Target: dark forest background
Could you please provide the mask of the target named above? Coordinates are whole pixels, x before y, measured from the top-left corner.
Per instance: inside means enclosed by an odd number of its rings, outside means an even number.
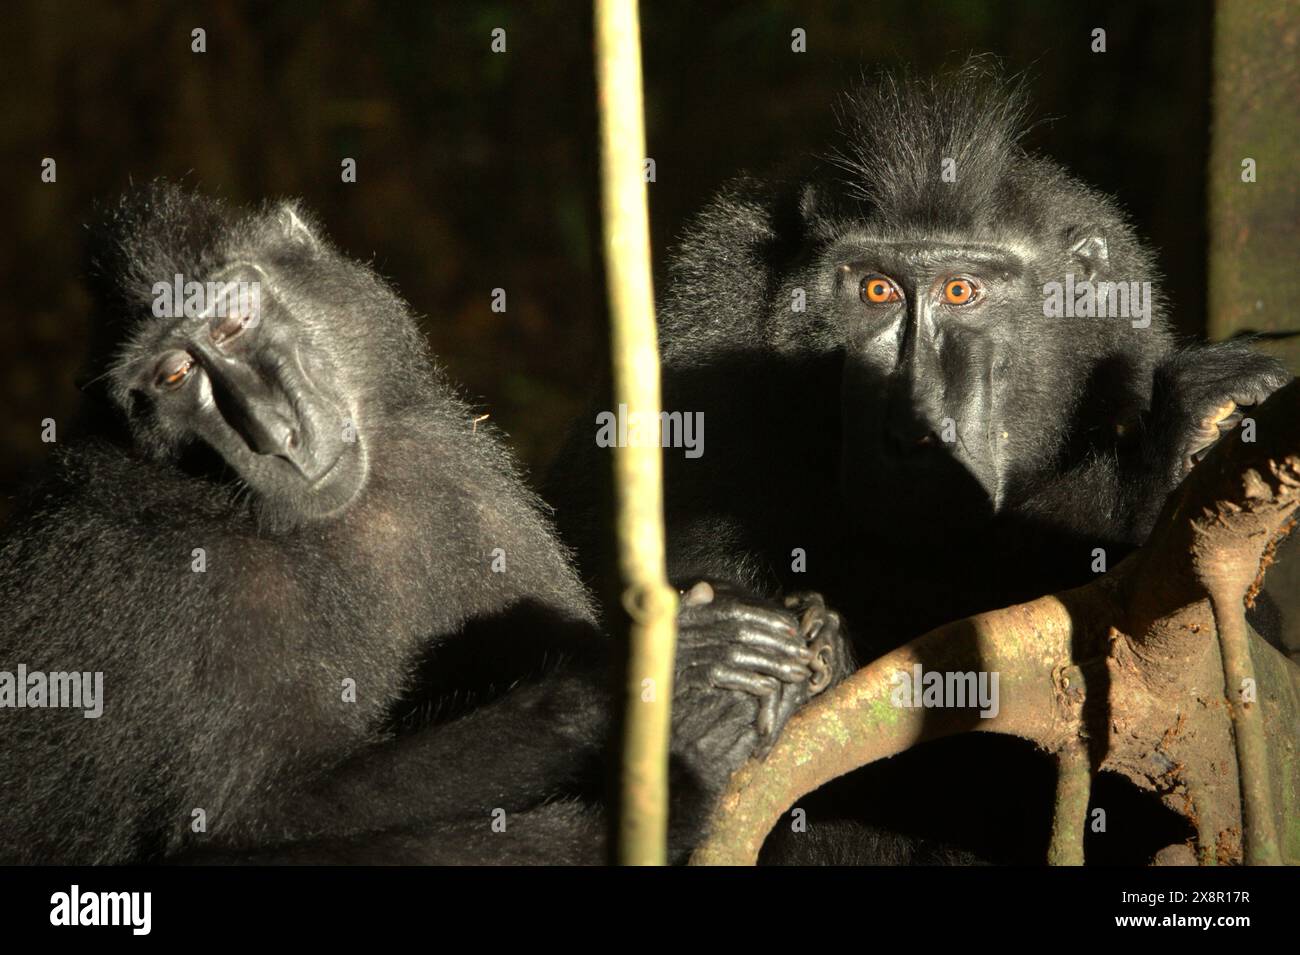
[[[0,45],[4,125],[0,137],[0,202],[7,220],[0,241],[0,513],[20,476],[45,455],[39,422],[70,418],[87,337],[81,239],[96,200],[111,199],[131,181],[167,175],[238,202],[302,195],[343,250],[372,262],[413,304],[441,361],[507,432],[533,471],[543,468],[606,366],[606,319],[600,247],[591,11],[579,0],[402,4],[352,0],[307,4],[220,3],[206,6],[138,1],[112,4],[8,2]],[[1029,141],[1120,200],[1159,251],[1180,330],[1199,335],[1205,322],[1205,169],[1209,120],[1211,7],[1208,2],[920,2],[916,0],[721,3],[651,2],[641,8],[650,154],[659,178],[649,189],[657,264],[684,221],[724,180],[743,168],[758,172],[823,145],[834,124],[832,102],[861,72],[902,63],[924,73],[976,51],[994,52],[1013,70],[1030,69],[1039,124]],[[40,182],[41,159],[57,159],[58,183]],[[1090,52],[1091,30],[1106,28],[1108,53]],[[344,156],[358,161],[358,182],[339,181]],[[508,53],[490,52],[490,32],[507,30]],[[808,53],[790,52],[794,27],[807,30]],[[495,286],[509,294],[506,314],[489,310]],[[190,52],[193,28],[207,30],[207,53]]]

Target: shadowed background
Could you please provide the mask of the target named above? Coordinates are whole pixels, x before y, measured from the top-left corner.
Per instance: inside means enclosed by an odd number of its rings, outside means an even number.
[[[533,471],[544,467],[606,365],[604,282],[599,261],[597,154],[590,8],[582,2],[400,4],[339,0],[317,4],[228,3],[212,9],[185,5],[9,2],[0,52],[3,73],[0,196],[10,224],[0,235],[0,515],[21,476],[49,450],[40,440],[41,419],[69,420],[87,337],[81,242],[95,200],[111,199],[131,181],[166,175],[240,203],[281,195],[302,196],[343,251],[372,263],[413,304],[441,361],[507,432]],[[1035,116],[1056,118],[1035,128],[1028,140],[1119,200],[1158,249],[1180,331],[1199,335],[1205,324],[1205,171],[1209,121],[1211,8],[1209,3],[939,2],[766,2],[743,4],[642,3],[649,153],[658,164],[650,190],[656,263],[685,219],[720,183],[744,167],[756,172],[821,146],[834,125],[831,103],[863,70],[906,63],[922,74],[976,50],[999,54],[1010,71],[1031,69]],[[357,159],[357,183],[340,182],[342,158]],[[1108,53],[1091,53],[1091,30],[1106,29]],[[792,54],[790,32],[806,29],[808,53]],[[57,160],[58,182],[39,181],[44,157]],[[204,27],[208,52],[192,54],[190,32]],[[508,52],[491,53],[491,31],[506,29]],[[490,311],[493,288],[509,296],[505,315]]]

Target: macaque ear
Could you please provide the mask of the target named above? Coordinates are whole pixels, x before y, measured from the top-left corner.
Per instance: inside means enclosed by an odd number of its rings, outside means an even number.
[[[811,183],[806,183],[796,190],[785,191],[771,208],[770,226],[775,235],[775,242],[792,254],[805,243],[822,239],[821,228],[826,221],[829,203],[827,198],[817,186]]]
[[[1106,239],[1100,232],[1089,227],[1072,228],[1067,236],[1067,240],[1070,244],[1070,252],[1081,274],[1091,281],[1100,273],[1104,273],[1108,266],[1108,248]]]
[[[286,236],[292,240],[300,243],[314,251],[319,244],[311,227],[306,219],[298,210],[296,203],[286,202],[281,205],[278,215],[279,221]]]

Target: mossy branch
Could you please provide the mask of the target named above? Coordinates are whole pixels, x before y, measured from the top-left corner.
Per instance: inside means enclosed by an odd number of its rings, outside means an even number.
[[[737,773],[715,812],[709,841],[692,858],[697,864],[753,864],[768,832],[799,797],[842,774],[933,738],[971,731],[1005,732],[1031,741],[1061,759],[1052,859],[1060,863],[1081,861],[1080,825],[1091,773],[1104,769],[1121,773],[1194,823],[1200,862],[1300,862],[1300,768],[1295,731],[1300,724],[1300,669],[1245,628],[1244,601],[1255,592],[1278,539],[1291,528],[1300,498],[1300,385],[1291,383],[1255,411],[1257,442],[1225,439],[1169,499],[1147,544],[1104,577],[1080,588],[955,622],[932,631],[870,664],[795,716],[764,763],[751,762]],[[926,671],[998,671],[1001,707],[988,720],[968,709],[904,709],[891,704],[895,674],[920,663]]]

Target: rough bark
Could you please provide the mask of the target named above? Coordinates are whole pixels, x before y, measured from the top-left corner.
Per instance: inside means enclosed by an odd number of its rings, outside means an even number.
[[[1300,669],[1244,626],[1245,601],[1253,598],[1279,539],[1291,529],[1300,500],[1300,381],[1281,390],[1255,412],[1256,442],[1231,437],[1215,448],[1170,498],[1147,544],[1106,575],[1085,586],[945,625],[880,658],[798,713],[764,763],[752,762],[739,770],[715,812],[710,839],[691,860],[697,864],[753,864],[771,827],[798,798],[841,774],[938,737],[975,730],[1025,737],[1056,756],[1062,769],[1051,855],[1053,862],[1078,864],[1082,855],[1080,827],[1091,774],[1108,769],[1155,793],[1196,828],[1195,855],[1200,863],[1300,862],[1300,770],[1296,736],[1300,721]],[[999,671],[1001,700],[998,715],[984,720],[972,709],[901,708],[892,705],[893,675],[918,663],[927,671]],[[1241,681],[1255,679],[1253,696]]]

